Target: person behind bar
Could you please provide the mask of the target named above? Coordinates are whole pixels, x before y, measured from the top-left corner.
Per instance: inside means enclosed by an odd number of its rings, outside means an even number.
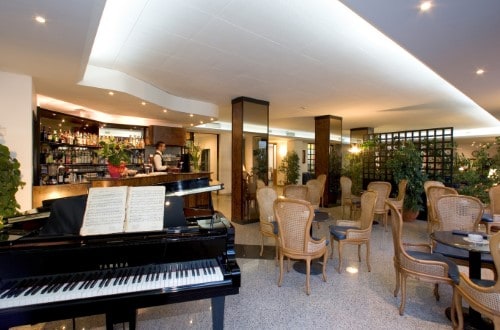
[[[155,146],[156,148],[155,154],[153,158],[153,164],[155,173],[156,172],[163,171],[167,171],[168,167],[169,166],[163,165],[163,153],[166,148],[165,143],[162,141],[158,141]]]

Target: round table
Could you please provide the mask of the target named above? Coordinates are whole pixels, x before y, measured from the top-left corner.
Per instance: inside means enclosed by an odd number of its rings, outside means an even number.
[[[435,231],[430,235],[431,239],[437,242],[456,248],[468,251],[469,271],[469,278],[474,279],[481,279],[481,254],[485,253],[490,254],[490,249],[489,244],[483,244],[473,243],[466,240],[468,232],[456,230],[454,231]],[[492,327],[492,323],[488,322],[485,322],[480,313],[469,307],[468,314],[464,312],[464,322],[469,323],[473,328],[482,329],[487,329]],[[449,311],[447,308],[447,316],[449,317]],[[487,236],[483,233],[478,233],[484,236]]]

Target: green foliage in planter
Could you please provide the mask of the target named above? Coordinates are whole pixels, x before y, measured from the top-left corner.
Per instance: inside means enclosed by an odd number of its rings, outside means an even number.
[[[427,179],[427,175],[422,171],[422,157],[420,152],[411,141],[407,141],[395,150],[393,152],[387,163],[387,167],[392,173],[393,179],[397,185],[400,180],[405,179],[408,181],[406,191],[403,207],[405,210],[414,212],[423,210],[423,204],[422,195],[424,191],[423,184]]]
[[[127,146],[124,142],[116,141],[114,137],[107,138],[109,139],[99,141],[100,148],[98,151],[99,156],[106,158],[109,164],[116,166],[120,166],[122,161],[126,163],[129,162],[130,156],[130,150],[127,149]]]
[[[299,158],[298,154],[294,151],[289,151],[286,155],[282,160],[278,170],[285,175],[285,185],[292,184],[297,184],[299,177],[299,173],[300,167],[299,162]]]
[[[362,151],[358,153],[348,153],[344,156],[342,172],[341,173],[342,175],[350,178],[352,182],[351,192],[355,195],[359,195],[362,190],[362,173],[363,175]]]
[[[252,173],[257,176],[257,178],[267,182],[267,178],[266,177],[268,172],[267,159],[267,149],[265,148],[258,148],[253,150],[254,161],[256,164],[256,166],[252,167]]]
[[[25,184],[21,179],[20,164],[17,159],[11,157],[9,149],[7,146],[0,144],[0,216],[7,218],[16,215],[20,206],[17,202],[15,196],[19,188],[22,188]]]
[[[466,158],[463,153],[455,155],[454,163],[453,182],[455,187],[460,194],[472,196],[479,198],[484,203],[489,203],[489,198],[487,190],[492,186],[500,183],[500,137],[496,137],[496,142],[491,142],[475,145],[475,149],[472,153],[473,158]],[[497,150],[495,155],[493,155],[495,145]],[[491,169],[497,170],[490,174]]]

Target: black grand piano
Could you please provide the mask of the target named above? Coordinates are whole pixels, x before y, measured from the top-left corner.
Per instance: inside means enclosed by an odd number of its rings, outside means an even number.
[[[225,296],[239,293],[240,271],[236,261],[234,246],[234,229],[221,213],[213,210],[212,203],[194,212],[185,210],[179,201],[193,193],[202,193],[210,195],[211,191],[223,189],[223,184],[210,185],[208,179],[195,179],[166,184],[166,207],[174,207],[165,210],[163,231],[87,236],[78,236],[78,228],[81,224],[86,197],[82,196],[61,199],[54,202],[45,224],[40,228],[26,233],[15,226],[23,221],[19,218],[13,219],[1,233],[0,250],[0,330],[14,326],[100,314],[106,314],[106,327],[111,330],[116,322],[129,322],[129,329],[135,329],[136,309],[179,302],[212,298],[213,329],[223,329]],[[38,222],[43,215],[32,215]],[[183,211],[191,215],[183,218]]]

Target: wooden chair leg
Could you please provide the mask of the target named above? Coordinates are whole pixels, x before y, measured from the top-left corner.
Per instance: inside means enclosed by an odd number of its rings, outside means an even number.
[[[404,313],[405,306],[406,300],[406,276],[405,274],[401,274],[401,302],[399,310],[399,314],[402,316]]]
[[[306,291],[307,295],[310,295],[311,290],[310,289],[310,273],[311,261],[312,260],[308,259],[306,261]]]
[[[364,244],[366,244],[366,260],[368,271],[371,272],[370,257],[370,241],[368,241]]]
[[[342,270],[342,254],[343,244],[339,241],[338,247],[339,253],[338,252],[339,258],[338,273],[340,274]]]

